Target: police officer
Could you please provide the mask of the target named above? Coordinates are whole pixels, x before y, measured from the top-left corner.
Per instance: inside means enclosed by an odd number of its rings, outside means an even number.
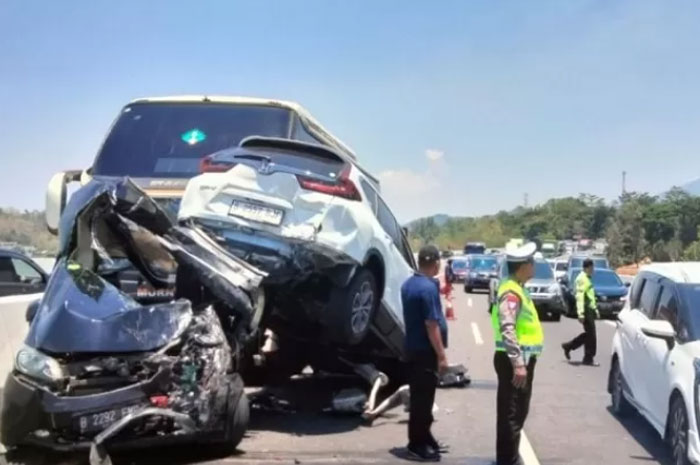
[[[439,291],[439,283],[435,278],[440,272],[440,252],[435,246],[424,246],[418,253],[419,270],[402,285],[401,293],[406,334],[405,347],[407,356],[410,399],[408,434],[409,438],[408,451],[409,458],[413,460],[434,462],[439,461],[441,452],[446,452],[446,446],[438,442],[431,433],[433,418],[432,412],[438,380],[438,375],[444,373],[448,367],[445,349],[447,345],[447,326],[442,309]]]
[[[585,259],[583,263],[583,269],[576,278],[575,284],[576,306],[578,318],[582,324],[585,331],[572,340],[561,345],[566,359],[570,361],[570,352],[584,345],[584,356],[582,364],[588,366],[600,366],[595,360],[597,348],[597,339],[595,321],[599,316],[595,292],[591,278],[594,272],[594,262],[590,259]]]
[[[497,465],[520,465],[519,447],[521,432],[529,410],[536,361],[542,350],[543,344],[543,332],[535,305],[523,285],[534,276],[534,256],[537,246],[533,243],[529,243],[519,248],[508,252],[506,256],[508,275],[499,285],[497,292],[497,298],[491,310],[496,347],[494,364],[498,379],[497,408],[497,443],[496,447]]]

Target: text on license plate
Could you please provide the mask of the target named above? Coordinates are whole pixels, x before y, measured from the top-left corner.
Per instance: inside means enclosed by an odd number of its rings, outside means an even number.
[[[113,423],[130,414],[140,409],[140,406],[125,406],[127,407],[118,408],[101,412],[88,414],[78,417],[78,425],[81,433],[98,431],[102,431]]]
[[[229,213],[230,215],[235,216],[253,221],[275,225],[280,225],[283,217],[283,210],[260,205],[244,201],[234,200],[232,203]]]

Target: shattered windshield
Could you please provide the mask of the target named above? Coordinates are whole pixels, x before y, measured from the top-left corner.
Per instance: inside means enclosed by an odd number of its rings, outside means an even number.
[[[288,137],[291,120],[291,111],[280,107],[211,103],[134,103],[125,108],[106,139],[98,155],[93,168],[93,175],[144,177],[189,178],[199,173],[199,165],[201,158],[226,148],[237,146],[243,138],[253,135],[276,137]]]

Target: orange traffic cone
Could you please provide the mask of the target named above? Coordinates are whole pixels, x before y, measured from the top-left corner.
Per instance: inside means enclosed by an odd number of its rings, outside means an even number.
[[[451,301],[446,302],[446,319],[451,321],[456,320],[456,316],[455,315],[453,306]]]

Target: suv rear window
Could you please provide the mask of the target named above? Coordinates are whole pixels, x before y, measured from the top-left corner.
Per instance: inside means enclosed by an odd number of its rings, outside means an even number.
[[[198,174],[200,158],[226,148],[237,146],[243,138],[253,135],[288,138],[292,117],[291,110],[270,106],[211,103],[135,103],[125,108],[108,135],[96,159],[93,169],[93,175],[174,178],[188,178]]]

